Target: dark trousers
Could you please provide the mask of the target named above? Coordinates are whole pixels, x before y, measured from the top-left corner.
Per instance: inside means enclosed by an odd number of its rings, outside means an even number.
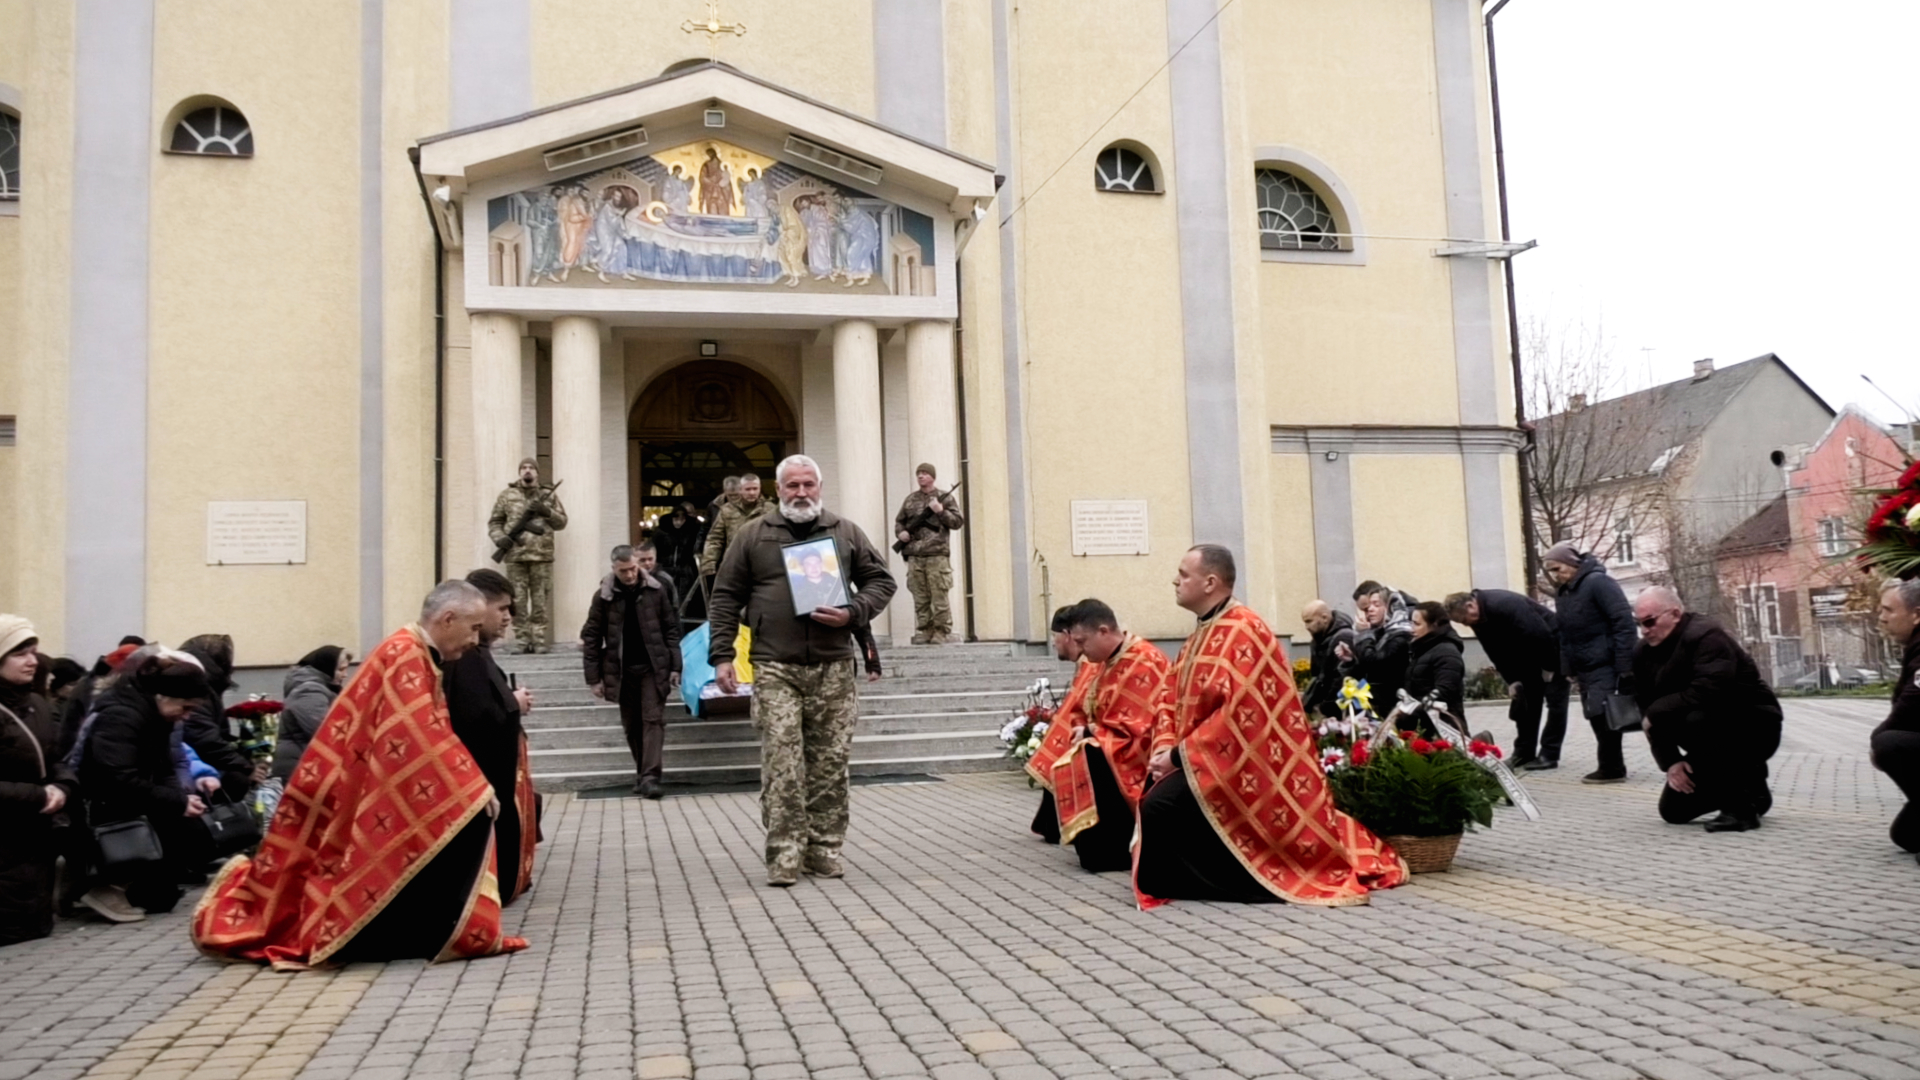
[[[1870,745],[1873,763],[1893,780],[1907,798],[1907,804],[1896,816],[1889,831],[1892,841],[1903,850],[1920,853],[1920,732],[1886,730],[1873,734]]]
[[[1582,710],[1594,733],[1596,741],[1599,773],[1609,776],[1624,776],[1626,771],[1622,746],[1623,732],[1612,729],[1607,722],[1605,705],[1617,685],[1616,675],[1610,668],[1580,673],[1574,678],[1578,679]]]
[[[637,781],[651,780],[658,782],[661,778],[665,730],[664,697],[651,671],[647,669],[630,669],[623,675],[619,692],[619,706],[623,730],[636,765]]]
[[[1514,757],[1522,760],[1532,757],[1558,762],[1566,734],[1570,684],[1568,679],[1561,677],[1549,682],[1527,681],[1522,683],[1519,692],[1510,703],[1509,716],[1516,726]],[[1544,705],[1547,717],[1545,728],[1541,728],[1541,713]]]
[[[1669,786],[1662,789],[1658,812],[1667,823],[1685,823],[1714,812],[1744,819],[1755,819],[1771,810],[1772,798],[1767,782],[1766,748],[1763,741],[1756,741],[1753,724],[1715,723],[1697,719],[1683,726],[1676,740],[1684,751],[1695,791],[1683,794]]]
[[[1080,832],[1071,843],[1084,870],[1094,872],[1131,870],[1132,864],[1131,845],[1135,824],[1135,815],[1101,750],[1092,744],[1083,748],[1093,788],[1099,820],[1097,824]]]

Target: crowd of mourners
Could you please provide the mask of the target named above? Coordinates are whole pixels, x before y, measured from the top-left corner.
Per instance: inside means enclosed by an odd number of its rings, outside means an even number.
[[[1557,769],[1565,741],[1570,701],[1576,701],[1595,738],[1599,766],[1581,779],[1590,784],[1621,783],[1627,778],[1623,739],[1643,734],[1665,779],[1657,810],[1670,823],[1688,823],[1711,814],[1707,832],[1756,830],[1772,806],[1767,764],[1780,746],[1783,714],[1778,700],[1740,640],[1708,615],[1688,611],[1678,594],[1666,587],[1650,588],[1630,601],[1596,556],[1560,543],[1542,557],[1543,574],[1554,584],[1553,605],[1508,590],[1476,589],[1425,602],[1372,580],[1353,591],[1359,622],[1317,599],[1301,615],[1311,639],[1311,676],[1303,699],[1308,715],[1338,715],[1337,697],[1349,678],[1367,683],[1379,712],[1392,707],[1402,691],[1416,700],[1428,696],[1457,716],[1463,715],[1467,673],[1462,640],[1451,624],[1469,625],[1506,687],[1515,734],[1510,766],[1527,772]],[[1883,633],[1905,651],[1890,714],[1870,736],[1871,759],[1909,798],[1890,830],[1896,845],[1920,854],[1920,596],[1920,581],[1892,581],[1882,591],[1877,615]]]
[[[46,657],[32,624],[17,615],[0,615],[0,849],[0,945],[49,935],[56,915],[86,909],[112,922],[130,922],[173,910],[188,886],[203,884],[213,864],[228,853],[205,821],[211,807],[261,801],[270,806],[338,693],[351,659],[345,649],[332,645],[313,650],[288,672],[276,746],[244,747],[226,714],[224,700],[233,687],[234,644],[226,634],[200,634],[171,649],[132,635],[88,667],[68,657]],[[103,860],[96,833],[132,821],[145,821],[160,849],[160,857],[119,869]]]

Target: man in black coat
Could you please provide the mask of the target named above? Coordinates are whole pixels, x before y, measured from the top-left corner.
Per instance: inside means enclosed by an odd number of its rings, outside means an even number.
[[[1353,621],[1351,617],[1334,609],[1322,599],[1314,599],[1303,608],[1301,619],[1311,638],[1309,682],[1302,704],[1307,716],[1334,716],[1338,713],[1337,699],[1343,680],[1339,671],[1339,661],[1334,652],[1336,641],[1344,630],[1349,641],[1352,637]]]
[[[1782,717],[1780,705],[1749,654],[1713,619],[1686,612],[1674,591],[1660,586],[1643,592],[1635,601],[1634,614],[1643,636],[1633,655],[1635,693],[1653,754],[1668,775],[1658,808],[1664,820],[1677,824],[1690,822],[1711,811],[1719,814],[1705,826],[1708,832],[1745,831],[1760,827],[1760,819],[1772,806],[1765,763],[1780,746]]]
[[[524,715],[533,707],[530,691],[512,688],[491,652],[492,645],[503,638],[511,624],[514,596],[512,583],[500,572],[482,568],[468,574],[466,580],[480,590],[486,600],[478,645],[444,666],[442,675],[451,725],[492,787],[499,806],[494,818],[498,885],[503,906],[518,896],[530,882],[518,880],[523,830],[537,827],[537,822],[522,822],[518,798],[518,772]]]
[[[1904,644],[1903,665],[1895,686],[1890,714],[1873,732],[1870,742],[1872,762],[1898,785],[1909,801],[1892,823],[1890,835],[1893,842],[1906,851],[1920,853],[1920,579],[1891,583],[1882,592],[1879,608],[1880,627],[1893,641]]]
[[[1517,731],[1510,768],[1545,770],[1557,768],[1566,728],[1570,684],[1561,671],[1561,650],[1555,612],[1529,597],[1509,590],[1479,589],[1449,595],[1445,603],[1452,620],[1472,628],[1494,667],[1507,684],[1510,701],[1509,715]],[[1540,726],[1543,704],[1548,715],[1544,731]]]
[[[1621,732],[1609,727],[1605,704],[1615,692],[1631,693],[1633,654],[1636,638],[1632,609],[1618,583],[1608,575],[1597,558],[1578,552],[1571,544],[1563,543],[1552,548],[1542,560],[1545,571],[1558,587],[1557,618],[1562,654],[1561,671],[1578,684],[1583,712],[1596,736],[1599,769],[1583,778],[1583,782],[1599,784],[1623,782],[1626,777]]]
[[[179,649],[201,663],[211,695],[194,705],[181,725],[182,737],[204,763],[218,770],[222,799],[242,800],[256,782],[266,779],[269,762],[254,762],[240,750],[231,736],[225,712],[224,695],[231,688],[234,665],[234,645],[230,636],[223,634],[202,634],[187,639]]]
[[[619,704],[622,724],[636,767],[635,793],[652,800],[660,797],[665,728],[665,701],[681,679],[680,622],[667,585],[643,568],[637,551],[623,544],[612,551],[612,570],[596,590],[580,635],[586,682],[595,697]]]

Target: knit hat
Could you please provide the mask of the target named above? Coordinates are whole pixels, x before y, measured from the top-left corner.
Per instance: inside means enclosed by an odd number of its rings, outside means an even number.
[[[523,468],[530,465],[535,467],[536,471],[538,470],[538,462],[532,457],[525,457],[519,463],[516,469]]]
[[[915,471],[916,475],[921,474],[925,474],[932,478],[937,478],[937,473],[934,466],[928,462],[917,465]]]
[[[1558,543],[1547,551],[1543,557],[1543,561],[1560,563],[1572,567],[1578,567],[1583,561],[1581,555],[1573,543],[1569,542]]]
[[[31,641],[37,640],[37,634],[30,622],[22,617],[10,614],[0,614],[0,657],[7,655]]]

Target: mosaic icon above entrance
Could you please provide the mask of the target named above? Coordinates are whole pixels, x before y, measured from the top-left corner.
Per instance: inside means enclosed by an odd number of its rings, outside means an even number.
[[[634,287],[673,284],[784,286],[802,291],[844,291],[915,296],[933,296],[934,219],[731,144],[705,139],[563,181],[535,186],[488,201],[489,275],[491,285],[585,288]]]

